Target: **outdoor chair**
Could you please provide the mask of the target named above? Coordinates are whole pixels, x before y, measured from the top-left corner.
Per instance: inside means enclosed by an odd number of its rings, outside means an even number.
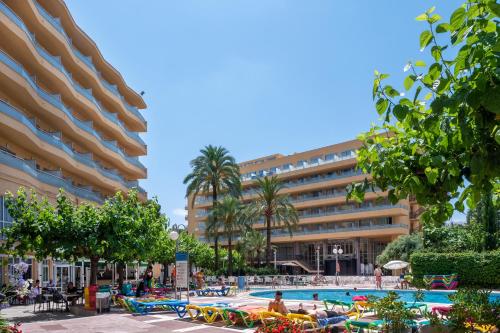
[[[244,307],[232,308],[222,308],[220,311],[222,317],[227,325],[239,325],[241,324],[249,328],[253,328],[255,324],[260,320],[259,313],[263,311],[267,311],[267,308],[262,307],[242,306]]]
[[[211,323],[215,321],[220,315],[222,317],[220,309],[230,306],[228,303],[210,303],[208,304],[188,304],[186,307],[186,312],[190,317],[190,318],[194,320],[198,319],[201,315],[207,323]]]
[[[38,304],[38,311],[42,307],[44,311],[45,309],[45,305],[47,305],[47,308],[50,312],[50,300],[44,297],[44,295],[40,294],[39,294],[35,296],[34,301],[34,308],[33,312],[35,313],[36,311],[36,307]]]

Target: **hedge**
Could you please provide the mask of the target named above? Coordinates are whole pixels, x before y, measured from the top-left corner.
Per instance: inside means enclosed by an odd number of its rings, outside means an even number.
[[[412,254],[410,258],[410,262],[414,279],[413,283],[418,287],[425,287],[422,279],[424,275],[434,275],[458,273],[459,287],[473,287],[492,288],[496,289],[500,288],[500,250],[495,251],[487,252],[438,253],[434,252],[417,252]]]

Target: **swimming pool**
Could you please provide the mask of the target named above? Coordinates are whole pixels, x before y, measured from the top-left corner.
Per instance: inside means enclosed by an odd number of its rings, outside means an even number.
[[[353,296],[364,295],[372,295],[380,297],[386,296],[388,290],[359,289],[355,291],[351,289],[304,289],[300,290],[282,290],[284,299],[293,300],[312,300],[312,295],[317,292],[319,300],[328,299],[332,299],[344,301],[351,301]],[[450,304],[451,302],[448,297],[454,291],[423,291],[424,295],[424,302],[433,303],[441,303]],[[408,302],[413,302],[414,300],[415,291],[403,290],[393,290],[399,294],[402,300]],[[274,298],[275,290],[254,292],[250,294],[251,296],[265,298]],[[492,293],[490,296],[491,300],[500,300],[500,293]]]

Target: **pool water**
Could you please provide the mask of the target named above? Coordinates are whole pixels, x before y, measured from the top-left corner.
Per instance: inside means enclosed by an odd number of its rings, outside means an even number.
[[[372,295],[380,297],[386,296],[388,290],[382,290],[364,289],[355,291],[351,289],[303,289],[301,290],[282,290],[284,299],[293,300],[306,300],[310,301],[313,299],[312,295],[317,292],[319,300],[332,299],[343,301],[351,301],[353,296],[363,296]],[[424,295],[424,299],[423,302],[434,303],[439,303],[450,304],[451,302],[448,297],[454,291],[423,291]],[[413,302],[414,300],[415,291],[399,290],[394,290],[400,297],[401,301]],[[250,294],[251,296],[265,298],[274,298],[275,290],[254,292]],[[500,293],[492,293],[489,299],[500,301]]]

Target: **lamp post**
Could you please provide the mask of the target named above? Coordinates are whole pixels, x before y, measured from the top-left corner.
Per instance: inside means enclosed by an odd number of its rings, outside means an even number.
[[[336,270],[335,268],[336,274],[336,284],[338,287],[339,283],[339,273],[340,269],[338,261],[339,255],[343,254],[343,250],[340,245],[336,244],[335,244],[332,251],[335,256],[336,262]]]
[[[179,252],[178,251],[178,247],[180,232],[185,231],[187,226],[178,224],[173,224],[170,228],[171,228],[171,230],[169,234],[170,239],[174,241],[175,241],[175,253]],[[173,280],[174,286],[174,293],[176,300],[177,298],[177,285],[176,281],[177,277],[177,273],[176,271],[176,276],[174,282]]]
[[[316,249],[317,268],[317,281],[319,281],[320,262],[320,255],[319,257],[320,250],[320,246],[318,245]]]
[[[276,248],[273,248],[274,260],[274,268],[276,271],[277,267],[277,253]]]

